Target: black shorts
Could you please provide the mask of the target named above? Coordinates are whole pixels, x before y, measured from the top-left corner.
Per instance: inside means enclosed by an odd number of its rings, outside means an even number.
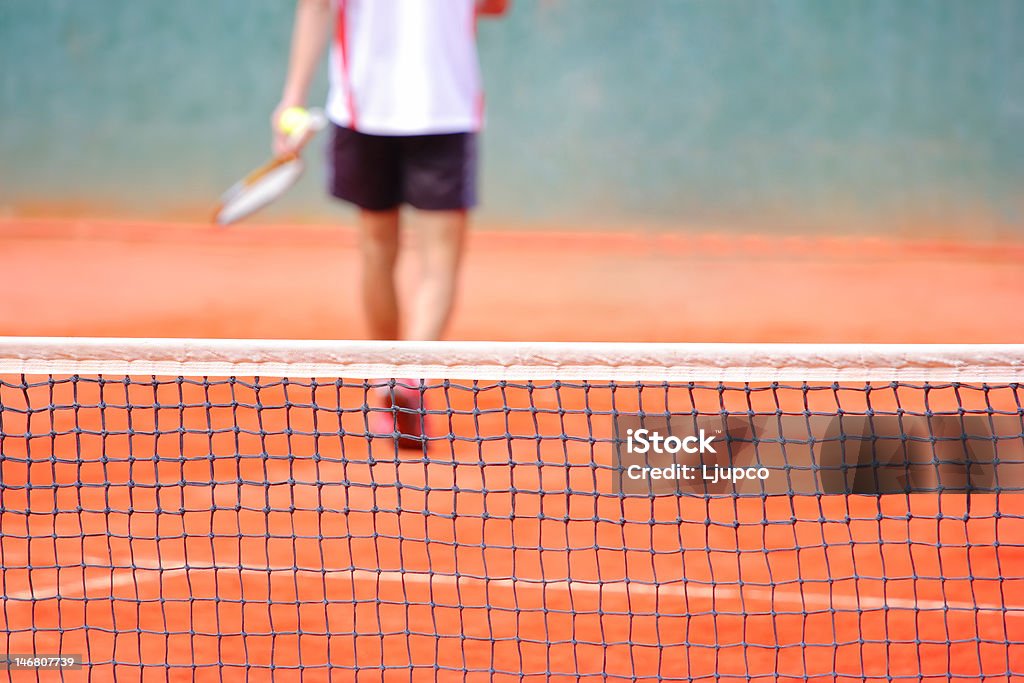
[[[330,195],[367,210],[380,211],[398,208],[403,202],[422,210],[460,210],[475,207],[477,200],[477,137],[475,133],[464,133],[408,136],[389,136],[369,135],[333,124],[328,152],[328,182]]]

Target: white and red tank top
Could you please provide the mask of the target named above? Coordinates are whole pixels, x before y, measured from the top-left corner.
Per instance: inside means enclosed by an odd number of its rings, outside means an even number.
[[[335,0],[335,22],[330,59],[330,88],[327,107],[328,117],[338,125],[374,135],[410,135],[475,132],[482,126],[483,97],[476,43],[476,0]]]

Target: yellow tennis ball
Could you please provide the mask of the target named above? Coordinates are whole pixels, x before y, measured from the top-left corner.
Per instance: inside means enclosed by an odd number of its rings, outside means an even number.
[[[291,135],[300,130],[308,125],[310,118],[309,112],[303,107],[294,106],[286,109],[280,114],[278,121],[278,127],[280,131],[286,135]]]

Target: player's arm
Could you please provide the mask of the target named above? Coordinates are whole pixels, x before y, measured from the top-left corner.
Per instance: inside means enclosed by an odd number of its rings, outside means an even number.
[[[510,4],[510,0],[477,0],[477,12],[478,16],[500,16],[506,13]]]
[[[327,43],[333,10],[330,0],[298,0],[296,9],[288,71],[282,97],[272,116],[273,144],[275,153],[279,154],[289,149],[289,138],[279,130],[277,125],[281,112],[290,107],[305,107],[310,85],[320,64]]]

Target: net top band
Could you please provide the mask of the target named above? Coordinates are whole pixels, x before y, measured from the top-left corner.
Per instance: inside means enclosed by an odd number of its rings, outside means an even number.
[[[214,377],[379,378],[419,378],[481,380],[542,380],[644,382],[762,382],[785,381],[829,382],[838,381],[906,382],[1017,383],[1024,380],[1024,345],[719,344],[577,343],[555,342],[418,342],[242,340],[0,337],[0,374],[53,375],[105,375]]]

